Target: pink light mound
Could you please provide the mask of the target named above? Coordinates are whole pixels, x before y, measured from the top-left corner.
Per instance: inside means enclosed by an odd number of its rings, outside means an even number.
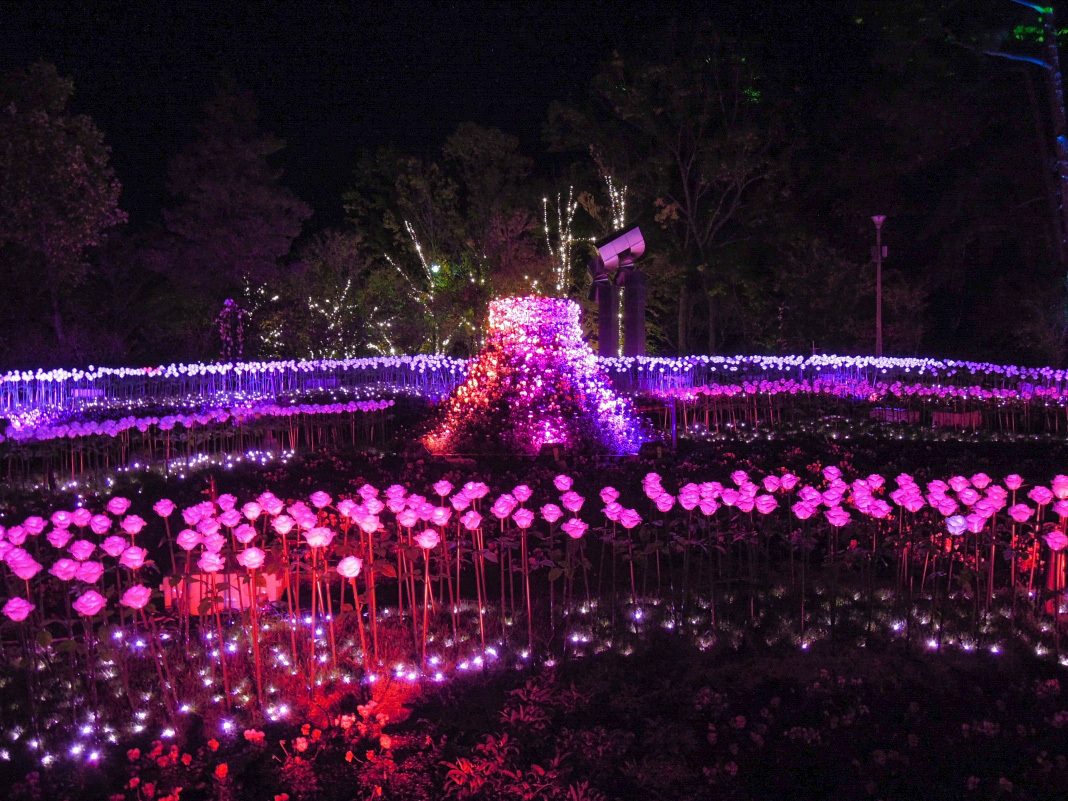
[[[617,454],[634,453],[649,437],[629,402],[615,394],[606,375],[599,370],[593,351],[582,337],[578,304],[570,300],[529,296],[498,299],[490,304],[487,344],[471,365],[465,382],[456,388],[445,403],[437,425],[422,441],[432,453],[537,454],[545,444],[559,444],[571,450]]]

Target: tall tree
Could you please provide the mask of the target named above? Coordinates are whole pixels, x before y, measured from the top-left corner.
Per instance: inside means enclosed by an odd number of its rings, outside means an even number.
[[[15,281],[23,294],[23,303],[43,288],[55,338],[63,351],[69,342],[64,317],[64,302],[87,276],[86,249],[99,244],[108,229],[126,220],[126,214],[117,207],[121,186],[109,163],[110,152],[101,133],[87,116],[71,114],[66,107],[73,92],[73,82],[58,75],[54,65],[39,61],[26,69],[15,71],[0,81],[0,243],[8,246],[3,268],[10,273],[13,265],[23,266],[25,281]]]
[[[183,281],[190,282],[214,300],[239,295],[247,285],[261,285],[278,277],[279,262],[288,252],[312,210],[281,183],[281,170],[272,167],[269,158],[284,148],[284,141],[258,129],[256,104],[249,96],[225,90],[203,105],[204,118],[195,141],[170,161],[168,189],[177,201],[165,214],[166,226],[184,244],[177,264]]]

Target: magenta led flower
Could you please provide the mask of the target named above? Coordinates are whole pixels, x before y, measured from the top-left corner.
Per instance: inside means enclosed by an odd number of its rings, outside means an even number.
[[[3,614],[13,621],[18,622],[24,621],[35,608],[35,605],[22,598],[16,597],[11,597],[4,605],[2,609]]]
[[[265,555],[264,551],[256,547],[251,547],[242,551],[237,557],[237,562],[242,566],[249,570],[255,570],[261,567],[265,561]]]
[[[72,521],[78,528],[83,528],[89,525],[93,516],[86,508],[77,508],[72,514]]]
[[[519,503],[524,503],[529,500],[533,493],[530,487],[524,484],[520,484],[514,488],[512,494]]]
[[[78,598],[72,605],[75,611],[77,611],[80,615],[90,617],[101,611],[106,605],[106,599],[99,593],[94,590],[89,590]]]
[[[453,489],[453,485],[448,481],[443,479],[436,482],[433,486],[434,492],[438,495],[442,497],[449,495]]]
[[[561,474],[556,476],[554,479],[554,485],[558,491],[565,492],[571,489],[572,485],[572,480],[570,477]]]
[[[66,529],[73,523],[73,516],[69,512],[60,510],[53,513],[50,518],[53,525],[56,529]]]
[[[329,506],[332,500],[330,495],[322,491],[317,491],[310,496],[310,500],[313,506],[317,509],[321,509],[327,506]]]
[[[1005,479],[1005,484],[1006,488],[1012,491],[1017,491],[1023,484],[1023,478],[1017,474],[1010,474]]]
[[[69,530],[64,528],[55,528],[47,534],[46,538],[51,545],[58,549],[64,548],[73,536]]]
[[[118,516],[124,515],[132,503],[127,498],[121,497],[112,497],[109,501],[106,507],[107,511],[113,515]]]
[[[235,509],[231,509],[223,512],[217,519],[217,523],[232,529],[240,525],[244,519],[240,512]],[[200,527],[199,523],[198,530],[204,531]]]
[[[243,505],[241,512],[248,520],[253,521],[257,519],[261,515],[263,510],[259,503],[251,501]]]
[[[947,518],[946,523],[947,531],[954,536],[960,536],[968,529],[968,523],[965,517],[958,515],[954,515]]]
[[[79,561],[83,561],[92,555],[96,548],[95,544],[87,540],[78,540],[69,546],[68,550],[75,559]]]
[[[571,518],[561,525],[561,529],[573,539],[580,539],[584,534],[588,528],[587,524],[577,518]]]
[[[61,558],[54,563],[48,572],[62,581],[72,581],[77,575],[80,563],[68,558]]]
[[[125,590],[121,597],[120,603],[126,607],[139,610],[144,608],[151,598],[152,592],[150,588],[140,585],[133,585]]]
[[[573,513],[577,513],[582,507],[584,502],[584,498],[573,491],[569,491],[564,494],[561,499],[561,502],[565,509]]]
[[[349,579],[354,579],[359,575],[362,569],[362,560],[354,556],[347,556],[340,560],[336,568],[339,575]]]
[[[45,520],[39,516],[30,516],[25,519],[23,526],[27,533],[33,536],[36,536],[42,533],[47,524]]]
[[[334,531],[325,527],[314,527],[304,532],[305,539],[310,547],[315,548],[322,548],[328,546],[332,541],[335,535]]]
[[[90,518],[89,525],[94,533],[100,536],[104,535],[111,528],[112,522],[110,518],[105,515],[95,515]]]
[[[147,523],[142,518],[136,515],[129,515],[121,521],[120,526],[127,534],[134,536],[140,532]]]
[[[472,531],[477,529],[480,527],[482,519],[478,512],[472,509],[461,516],[460,521],[463,526],[468,530]]]
[[[90,560],[80,563],[76,578],[83,582],[91,584],[96,582],[101,578],[104,569],[103,564],[97,561]]]
[[[202,554],[197,563],[198,568],[203,572],[208,573],[214,573],[222,571],[225,564],[223,559],[220,554],[208,551]]]
[[[1013,506],[1008,509],[1009,516],[1018,523],[1025,523],[1034,514],[1034,510],[1032,508],[1025,504],[1020,503]]]
[[[1046,543],[1053,551],[1058,552],[1065,549],[1068,544],[1068,537],[1062,532],[1058,530],[1054,530],[1043,536]]]
[[[522,529],[527,529],[532,525],[534,518],[534,513],[528,509],[522,508],[513,513],[512,518],[518,527]]]
[[[295,521],[288,515],[282,514],[272,519],[271,524],[272,528],[280,535],[284,537],[292,530],[295,525]]]
[[[417,544],[425,550],[430,550],[436,547],[440,542],[440,536],[436,530],[432,529],[426,529],[414,537]]]
[[[190,529],[185,529],[178,534],[176,541],[179,547],[186,551],[191,551],[201,544],[201,537],[199,533]]]
[[[130,569],[138,569],[143,566],[149,553],[143,548],[136,546],[131,546],[124,551],[121,556],[119,561],[121,565]]]
[[[153,511],[159,516],[163,518],[169,518],[175,509],[175,505],[171,500],[163,498],[156,502],[153,506]]]
[[[1036,486],[1028,493],[1028,497],[1033,501],[1040,506],[1046,505],[1052,500],[1054,496],[1051,490],[1043,486]]]
[[[837,506],[825,512],[825,517],[832,526],[837,527],[845,526],[851,519],[850,515],[841,506]]]
[[[624,509],[620,516],[619,521],[624,528],[629,530],[634,528],[641,524],[642,520],[640,515],[635,509]]]

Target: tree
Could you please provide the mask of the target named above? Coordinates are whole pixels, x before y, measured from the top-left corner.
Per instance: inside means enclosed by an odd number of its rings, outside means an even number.
[[[88,248],[101,244],[105,231],[126,220],[126,214],[117,207],[121,186],[109,163],[110,150],[104,143],[104,136],[86,115],[72,115],[66,108],[73,91],[73,82],[58,75],[54,65],[39,61],[25,70],[14,71],[0,82],[0,243],[7,245],[6,270],[21,264],[25,280],[15,280],[24,294],[23,301],[43,290],[55,338],[63,349],[69,340],[64,320],[64,302],[85,279],[88,268],[84,257]]]
[[[283,140],[258,130],[256,103],[246,95],[223,91],[203,105],[204,117],[194,143],[170,161],[168,189],[175,197],[177,203],[165,212],[167,230],[179,237],[183,247],[175,266],[183,286],[192,284],[215,303],[223,297],[237,297],[248,285],[263,285],[278,278],[280,259],[287,254],[312,210],[280,182],[281,171],[271,166],[268,158],[285,147]]]

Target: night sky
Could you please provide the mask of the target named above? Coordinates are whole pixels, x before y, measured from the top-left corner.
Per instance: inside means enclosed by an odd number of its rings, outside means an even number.
[[[665,15],[664,4],[430,2],[387,4],[319,0],[299,2],[82,2],[7,3],[0,31],[0,68],[5,72],[45,58],[76,83],[73,110],[91,115],[113,149],[113,163],[125,189],[121,202],[136,229],[157,221],[165,198],[166,159],[191,138],[198,104],[212,95],[217,76],[227,74],[259,101],[263,127],[288,140],[281,161],[287,184],[316,209],[315,228],[340,221],[340,196],[360,152],[391,144],[406,153],[432,155],[462,120],[498,127],[520,138],[524,152],[537,158],[542,150],[542,127],[551,101],[580,99],[603,58],[655,28]]]

